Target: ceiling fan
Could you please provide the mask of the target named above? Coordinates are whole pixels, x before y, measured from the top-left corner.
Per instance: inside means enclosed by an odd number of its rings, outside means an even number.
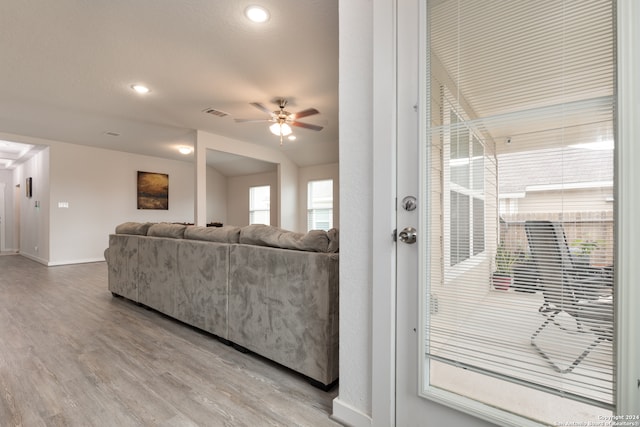
[[[299,127],[316,131],[323,130],[322,126],[301,122],[297,121],[301,118],[310,116],[320,113],[316,108],[309,108],[296,113],[292,113],[286,110],[287,100],[283,98],[279,98],[274,102],[279,106],[279,110],[271,111],[261,103],[255,102],[249,104],[270,115],[269,119],[256,120],[246,119],[235,119],[237,123],[258,122],[269,122],[273,123],[268,127],[273,135],[280,136],[280,146],[283,142],[283,137],[292,134],[291,126]]]

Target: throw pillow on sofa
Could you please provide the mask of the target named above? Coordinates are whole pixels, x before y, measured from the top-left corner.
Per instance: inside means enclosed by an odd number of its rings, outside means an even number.
[[[184,239],[210,241],[224,243],[239,243],[240,227],[229,226],[215,227],[200,227],[194,226],[186,228],[184,235]]]
[[[266,225],[258,225],[256,224],[243,227],[240,232],[240,243],[254,245],[314,252],[327,252],[329,244],[329,239],[326,232],[322,230],[313,230],[306,233],[297,233]]]
[[[158,223],[152,225],[149,229],[147,234],[148,236],[159,237],[178,238],[180,239],[184,237],[185,230],[188,226],[180,224],[164,223]]]
[[[126,222],[116,226],[115,233],[117,234],[140,235],[147,235],[147,233],[152,224],[148,222],[147,223],[133,222]]]

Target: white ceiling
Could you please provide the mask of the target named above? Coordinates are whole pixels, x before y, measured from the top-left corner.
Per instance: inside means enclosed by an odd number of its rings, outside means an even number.
[[[0,140],[0,169],[6,169],[11,168],[15,164],[19,162],[23,157],[36,148],[34,145],[17,143],[10,141]]]
[[[282,150],[299,166],[338,162],[338,0],[182,0],[115,0],[103,1],[61,0],[22,0],[0,2],[0,132],[55,140],[168,158],[186,160],[177,150],[178,145],[193,145],[197,129]],[[233,118],[260,119],[269,117],[248,103],[261,102],[269,108],[278,109],[272,101],[279,96],[289,100],[288,110],[292,112],[314,107],[321,113],[301,120],[325,127],[319,132],[295,127],[296,140],[279,147],[280,139],[268,132],[267,123],[236,123]],[[252,23],[243,16],[244,9],[251,4],[261,4],[271,12],[270,20],[263,24]],[[130,89],[135,82],[150,86],[152,92],[142,97]],[[209,107],[226,112],[230,116],[220,117],[202,112]]]

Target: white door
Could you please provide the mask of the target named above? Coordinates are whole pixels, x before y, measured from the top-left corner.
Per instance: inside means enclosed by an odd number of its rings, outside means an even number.
[[[396,319],[396,394],[395,421],[397,426],[422,426],[459,425],[472,426],[493,425],[482,418],[508,425],[522,425],[528,421],[504,411],[492,411],[491,417],[487,415],[490,405],[482,406],[476,398],[464,398],[462,393],[452,398],[452,393],[431,387],[430,364],[426,357],[425,335],[431,313],[438,313],[438,300],[432,299],[426,285],[426,273],[432,265],[453,266],[456,262],[448,253],[454,246],[444,249],[444,244],[428,234],[427,221],[434,221],[435,213],[453,210],[455,194],[463,194],[464,189],[449,190],[458,184],[453,175],[454,162],[457,158],[450,147],[441,146],[443,158],[448,158],[440,170],[430,170],[432,152],[427,152],[427,122],[431,121],[431,108],[438,108],[443,126],[450,116],[442,89],[430,91],[435,87],[427,77],[430,70],[441,71],[442,65],[429,64],[427,7],[443,5],[448,0],[408,0],[395,2],[397,13],[393,16],[396,39],[394,44],[396,61],[395,114],[397,153],[396,225],[398,238],[396,272],[397,284]],[[523,381],[506,382],[500,376],[492,377],[491,372],[470,370],[461,377],[458,387],[478,389],[480,394],[490,388],[525,392],[525,399],[514,399],[513,412],[522,413],[518,405],[538,392]],[[497,201],[492,205],[484,205],[486,199],[481,199],[483,232],[481,253],[476,259],[466,258],[474,262],[474,268],[490,271],[499,226]],[[606,406],[593,408],[592,402],[586,399],[571,407],[572,412],[588,411],[591,420],[604,419],[612,414]],[[469,176],[474,174],[475,138],[473,130],[466,133]],[[448,236],[453,243],[453,220],[441,219],[441,235]],[[475,255],[474,232],[466,230],[469,242],[466,249]],[[472,200],[466,204],[468,215],[465,220],[474,228]],[[543,387],[538,387],[540,399],[556,399]],[[566,407],[556,401],[552,404],[562,408],[561,414],[569,413],[568,405],[575,404],[567,400]],[[491,190],[486,187],[482,190],[497,196],[495,187]],[[467,367],[460,364],[452,368],[466,371]],[[479,156],[489,160],[489,153],[483,151]],[[430,188],[442,188],[442,192],[435,194]],[[539,304],[532,301],[534,316]],[[483,6],[478,2],[477,13],[483,12]],[[487,225],[493,222],[497,225],[490,231]],[[473,384],[464,382],[473,376],[475,380]],[[472,177],[468,188],[474,190]],[[449,1],[455,6],[464,2]],[[557,422],[571,421],[560,417]],[[445,82],[455,88],[456,82]],[[463,140],[458,134],[456,144]],[[526,414],[533,419],[538,414]],[[440,278],[444,284],[444,271]],[[491,156],[496,156],[495,146]]]
[[[397,2],[397,70],[397,155],[397,231],[398,235],[397,252],[397,331],[396,378],[396,426],[437,426],[448,425],[481,426],[489,424],[420,396],[425,385],[420,379],[425,374],[421,372],[423,352],[419,350],[421,333],[425,326],[422,320],[420,302],[423,298],[423,288],[420,282],[420,271],[423,267],[423,254],[425,250],[426,229],[423,219],[427,200],[425,200],[426,175],[421,169],[420,132],[426,120],[424,80],[420,73],[424,73],[424,63],[420,63],[424,49],[424,29],[425,0],[413,0]],[[417,240],[411,244],[413,229]]]
[[[474,402],[469,400],[455,404],[439,398],[438,393],[432,391],[426,398],[429,387],[429,363],[425,356],[424,332],[427,326],[425,312],[433,302],[428,301],[426,289],[426,272],[429,261],[427,255],[427,210],[444,202],[428,193],[429,179],[440,179],[428,169],[425,137],[427,119],[430,115],[427,86],[431,84],[427,78],[427,0],[397,1],[395,17],[397,72],[396,99],[397,149],[397,204],[396,208],[397,246],[396,278],[397,282],[396,379],[396,396],[395,421],[397,426],[440,426],[444,425],[485,426],[494,425],[478,417],[483,415],[475,411]],[[468,415],[475,412],[478,416]]]
[[[425,1],[419,0],[397,2],[396,26],[397,32],[396,48],[397,52],[397,103],[396,107],[397,121],[397,231],[398,235],[397,252],[397,326],[396,383],[396,426],[437,426],[448,425],[481,426],[489,424],[420,396],[420,390],[426,385],[419,379],[424,375],[421,371],[422,362],[418,359],[425,353],[420,351],[420,336],[424,326],[420,315],[423,290],[419,279],[424,250],[425,225],[422,219],[426,204],[425,195],[425,174],[421,170],[420,131],[426,120],[424,80],[420,73],[424,73],[424,63],[420,63],[424,49],[424,27]],[[417,240],[411,244],[413,229]]]

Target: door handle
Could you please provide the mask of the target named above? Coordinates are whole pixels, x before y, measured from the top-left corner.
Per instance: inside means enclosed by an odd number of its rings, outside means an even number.
[[[411,227],[405,227],[404,229],[399,232],[398,236],[400,241],[407,244],[413,244],[416,242],[417,238],[417,231],[415,228]]]

